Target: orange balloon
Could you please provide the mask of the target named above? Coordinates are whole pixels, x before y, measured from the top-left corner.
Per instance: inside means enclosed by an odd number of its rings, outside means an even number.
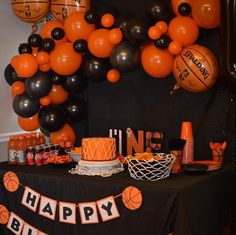
[[[121,42],[123,37],[122,32],[119,28],[115,28],[113,29],[112,29],[109,31],[107,37],[108,35],[108,39],[110,43],[115,45],[120,43]]]
[[[76,41],[78,39],[82,39],[87,40],[90,34],[95,30],[95,26],[94,24],[90,24],[85,20],[84,16],[84,12],[72,12],[67,18],[65,21],[64,26],[66,37],[72,42]]]
[[[166,33],[168,29],[168,26],[166,22],[164,21],[159,21],[154,25],[156,26],[161,30],[162,34]]]
[[[35,114],[34,116],[26,118],[20,117],[18,117],[18,124],[21,128],[22,129],[25,131],[34,131],[38,129],[39,127],[39,125],[38,114]]]
[[[69,93],[65,91],[61,85],[55,85],[55,83],[52,87],[52,88],[49,94],[48,95],[50,98],[52,104],[60,104],[64,102],[65,102],[68,97]]]
[[[170,53],[174,55],[175,55],[179,54],[182,50],[182,44],[178,41],[173,41],[169,44],[168,48]]]
[[[171,0],[172,10],[173,8],[174,13],[176,16],[181,14],[178,13],[178,8],[181,3],[188,3],[191,7],[193,3],[193,0]],[[197,1],[199,0],[194,0]]]
[[[149,37],[153,40],[155,40],[159,39],[162,33],[162,32],[159,27],[155,26],[153,26],[149,28],[148,33]]]
[[[66,123],[61,129],[55,132],[51,132],[50,135],[50,142],[54,144],[60,144],[60,145],[62,148],[64,144],[69,141],[73,145],[74,145],[76,140],[76,136],[74,131],[72,127],[68,124]]]
[[[113,15],[109,13],[105,14],[104,14],[101,19],[101,23],[104,27],[109,28],[114,24],[115,20]]]
[[[14,69],[15,68],[18,58],[20,55],[16,55],[12,57],[11,60],[11,65]]]
[[[198,38],[199,34],[199,30],[198,26],[192,18],[188,17],[180,16],[176,16],[178,17],[173,18],[169,24],[168,31],[169,35],[172,40],[181,42],[181,43],[183,47],[188,46],[194,43]]]
[[[41,51],[36,54],[36,58],[37,62],[39,65],[48,63],[49,61],[49,57],[50,59],[49,53],[48,53],[44,51]]]
[[[220,26],[220,0],[195,0],[194,2],[193,0],[192,12],[192,16],[194,20],[200,27],[208,29],[212,29],[217,27]]]
[[[50,96],[45,96],[41,98],[40,97],[39,101],[41,105],[46,106],[50,105],[51,104],[51,100]]]
[[[172,72],[174,57],[173,55],[169,53],[168,49],[160,49],[156,48],[152,43],[143,48],[141,55],[141,61],[143,68],[144,69],[146,73],[153,77],[158,78],[162,78],[166,77]]]
[[[14,67],[14,68],[16,72],[19,77],[23,77],[27,78],[32,76],[37,72],[38,68],[38,64],[34,56],[31,54],[24,53],[14,58],[14,63],[13,61]]]
[[[63,43],[59,45],[51,52],[50,57],[50,61],[51,69],[57,73],[61,75],[69,75],[73,73],[80,67],[82,59],[82,56],[73,49],[73,44],[69,42],[65,43]]]
[[[43,71],[44,72],[48,72],[50,69],[51,68],[50,63],[45,63],[47,64],[43,64],[39,65],[39,70]]]
[[[88,47],[91,53],[96,56],[100,58],[106,58],[110,56],[112,49],[115,46],[109,42],[108,37],[109,30],[107,29],[99,29],[91,33],[88,39]]]
[[[40,34],[43,39],[48,38],[49,38],[53,39],[56,44],[56,45],[60,44],[64,42],[67,42],[67,39],[65,35],[62,39],[58,40],[54,40],[51,36],[51,33],[54,28],[58,27],[63,29],[64,31],[64,27],[62,23],[58,21],[49,21],[45,23],[44,23],[40,31]]]
[[[110,69],[112,70],[109,70],[107,74],[107,78],[109,82],[114,83],[118,82],[120,79],[120,73],[119,71],[115,69]]]
[[[15,97],[16,95],[20,95],[24,93],[25,91],[25,87],[24,82],[20,81],[16,81],[11,85],[12,97]]]

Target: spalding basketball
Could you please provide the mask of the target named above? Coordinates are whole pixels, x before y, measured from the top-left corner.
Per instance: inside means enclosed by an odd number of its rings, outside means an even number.
[[[217,61],[215,57],[211,51],[205,47],[195,44],[184,48],[180,54],[176,56],[175,61],[174,59],[173,73],[176,80],[180,86],[188,91],[193,92],[202,92],[208,90],[215,84],[218,73]]]
[[[65,20],[69,14],[75,11],[78,11],[85,12],[90,9],[90,0],[52,0],[51,5],[51,11],[53,15],[57,20],[61,21],[65,21]]]
[[[12,0],[11,6],[12,4],[12,9],[16,16],[22,20],[22,21],[30,23],[36,23],[44,18],[46,15],[50,10],[50,0]]]

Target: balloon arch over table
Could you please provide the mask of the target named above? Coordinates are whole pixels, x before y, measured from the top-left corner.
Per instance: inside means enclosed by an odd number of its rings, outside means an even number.
[[[46,133],[50,133],[51,141],[67,147],[75,143],[75,133],[70,124],[78,122],[86,118],[87,109],[86,102],[77,94],[82,94],[87,84],[88,79],[98,82],[106,80],[114,84],[121,79],[121,74],[130,72],[141,66],[147,74],[155,79],[163,79],[173,72],[178,86],[192,92],[203,92],[211,88],[215,83],[218,73],[217,62],[212,52],[203,46],[194,44],[198,39],[200,27],[207,29],[219,27],[220,23],[220,0],[173,0],[169,1],[163,0],[148,0],[146,8],[146,17],[135,16],[131,17],[121,15],[112,9],[102,13],[90,7],[89,0],[80,1],[64,0],[42,1],[36,0],[32,1],[12,0],[12,9],[16,16],[25,22],[33,24],[32,33],[28,38],[27,43],[20,43],[18,50],[19,54],[14,56],[6,67],[5,72],[5,80],[11,87],[13,99],[13,108],[18,117],[19,126],[26,131],[33,131],[39,128]],[[38,34],[35,30],[35,24],[44,20]],[[54,19],[49,21],[45,20],[49,11]]]

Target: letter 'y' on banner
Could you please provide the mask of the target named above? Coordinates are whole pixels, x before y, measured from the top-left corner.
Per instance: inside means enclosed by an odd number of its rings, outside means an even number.
[[[36,212],[36,211],[40,197],[40,194],[30,188],[26,186],[24,192],[21,203],[28,208],[33,211]]]
[[[72,224],[76,224],[76,205],[75,203],[61,202],[60,200],[59,205],[59,221],[62,222]]]
[[[11,212],[9,220],[7,226],[7,228],[11,230],[14,234],[19,235],[20,235],[24,224],[24,221],[18,216],[12,212]]]
[[[81,219],[81,223],[84,224],[90,224],[99,223],[97,211],[96,204],[96,202],[86,202],[84,203],[79,203],[79,210]]]
[[[39,214],[52,220],[55,220],[56,213],[57,201],[47,197],[41,195],[39,210]]]
[[[38,235],[38,231],[39,233],[38,229],[37,229],[30,225],[26,223],[25,222],[22,233],[21,235]]]
[[[118,217],[120,217],[115,201],[113,196],[111,196],[97,201],[97,206],[99,210],[101,217],[103,221],[103,222],[114,219]]]

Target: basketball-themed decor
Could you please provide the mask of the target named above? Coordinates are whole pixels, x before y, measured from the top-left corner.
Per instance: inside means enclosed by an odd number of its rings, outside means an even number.
[[[19,185],[19,180],[18,176],[13,172],[9,171],[4,174],[3,182],[6,189],[10,192],[14,192],[18,189]]]
[[[212,155],[213,161],[218,162],[220,162],[220,166],[224,165],[223,164],[224,153],[226,148],[227,148],[227,142],[223,140],[224,141],[215,141],[213,142],[212,140],[209,144],[209,145],[212,151]]]
[[[29,23],[36,23],[43,19],[46,16],[50,9],[50,0],[12,0],[11,2],[13,13],[14,11],[15,15],[23,21]]]
[[[4,205],[0,204],[0,224],[7,224],[8,220],[9,220],[9,216],[10,212],[8,210]]]
[[[218,73],[217,61],[213,53],[207,48],[200,45],[195,44],[188,47],[184,48],[180,54],[175,57],[173,69],[174,77],[181,87],[191,92],[202,92],[208,90],[215,84]]]
[[[90,0],[52,0],[51,3],[51,11],[56,20],[62,21],[62,22],[66,20],[66,19],[70,13],[77,11],[85,12],[89,10],[90,10]]]
[[[122,193],[122,200],[124,204],[128,209],[133,210],[137,210],[142,204],[142,194],[140,190],[133,186],[128,186],[130,187],[125,188]]]

